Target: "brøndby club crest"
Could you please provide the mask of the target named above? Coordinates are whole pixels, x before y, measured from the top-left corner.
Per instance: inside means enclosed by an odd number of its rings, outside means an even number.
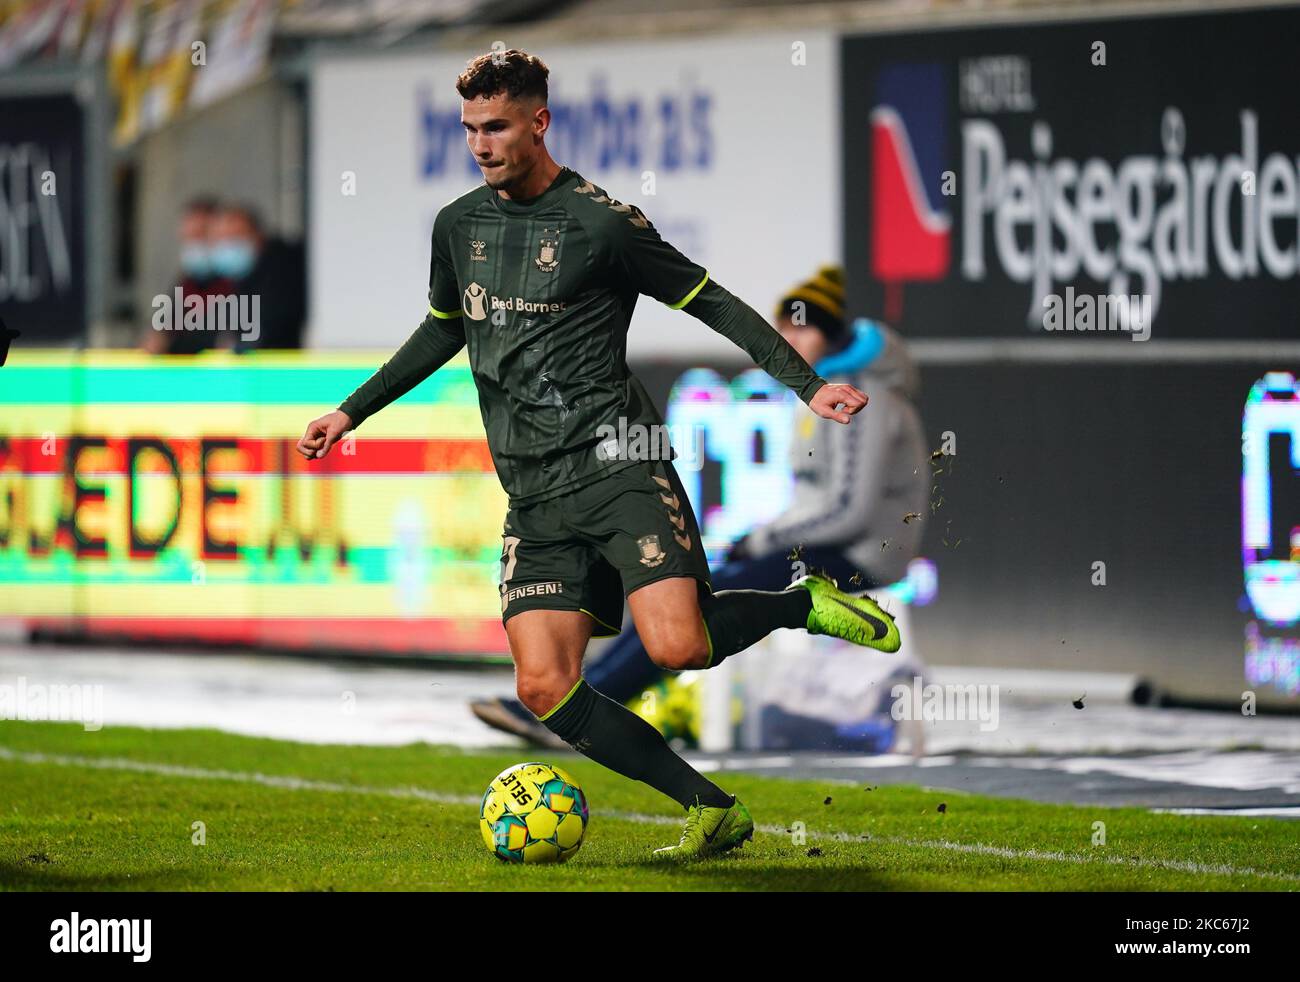
[[[556,254],[558,246],[558,230],[553,228],[545,228],[543,232],[539,244],[539,251],[535,261],[538,268],[544,272],[554,271],[558,264]]]
[[[640,562],[648,567],[653,568],[658,566],[666,559],[666,555],[660,547],[658,535],[652,534],[641,537],[636,541],[641,554]]]

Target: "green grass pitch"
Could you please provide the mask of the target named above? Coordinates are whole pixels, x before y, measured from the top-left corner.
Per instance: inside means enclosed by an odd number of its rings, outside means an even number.
[[[0,721],[0,890],[1052,890],[1300,890],[1300,858],[1294,846],[1296,825],[1279,819],[1154,815],[1143,810],[1049,805],[913,787],[777,779],[729,774],[722,783],[746,802],[759,825],[753,842],[733,854],[689,865],[665,867],[650,858],[653,848],[677,842],[685,813],[646,785],[626,780],[575,754],[520,750],[477,752],[420,744],[397,747],[324,746],[238,736],[210,730],[150,730],[116,727],[88,733],[75,724]],[[583,847],[571,862],[551,867],[502,864],[484,848],[477,826],[477,802],[492,777],[508,765],[529,759],[552,760],[571,772],[589,795],[591,818]],[[1096,822],[1105,822],[1105,845],[1093,844]],[[201,822],[206,843],[194,843]]]

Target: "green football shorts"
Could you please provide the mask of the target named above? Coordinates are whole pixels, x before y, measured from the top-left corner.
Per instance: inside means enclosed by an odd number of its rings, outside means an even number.
[[[596,620],[593,637],[609,637],[620,633],[625,595],[654,581],[679,575],[697,578],[701,591],[709,591],[709,569],[695,516],[671,461],[640,461],[569,494],[507,510],[504,528],[500,590],[503,623],[522,611],[537,609],[582,611]]]

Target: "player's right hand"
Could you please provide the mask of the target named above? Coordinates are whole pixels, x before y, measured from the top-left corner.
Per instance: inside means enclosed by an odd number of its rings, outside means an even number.
[[[850,384],[842,383],[828,383],[817,390],[808,404],[810,409],[822,418],[833,420],[843,424],[848,424],[853,416],[868,404],[868,395]]]
[[[346,431],[353,429],[352,419],[340,410],[336,410],[312,421],[308,426],[304,435],[297,444],[297,451],[308,459],[323,458]]]

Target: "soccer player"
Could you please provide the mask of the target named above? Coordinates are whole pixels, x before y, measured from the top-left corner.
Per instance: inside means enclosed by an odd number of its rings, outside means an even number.
[[[619,202],[550,156],[544,141],[549,124],[547,68],[538,58],[513,48],[475,58],[457,80],[468,145],[485,183],[443,206],[433,224],[428,314],[412,336],[336,410],[311,422],[297,448],[307,458],[321,458],[347,432],[418,384],[467,345],[491,455],[510,502],[504,523],[500,594],[519,698],[549,729],[584,756],[672,797],[688,811],[679,844],[654,851],[658,858],[692,858],[721,853],[753,838],[753,820],[744,805],[682,760],[649,723],[587,685],[580,668],[590,637],[617,635],[625,596],[648,655],[664,669],[712,668],[777,628],[803,628],[887,651],[899,648],[897,625],[873,600],[840,592],[828,578],[805,576],[783,591],[712,591],[697,522],[670,461],[639,459],[606,433],[662,432],[663,420],[625,362],[626,336],[638,293],[685,311],[734,342],[820,416],[847,425],[868,401],[852,384],[827,384],[761,316],[661,238],[640,208]]]

